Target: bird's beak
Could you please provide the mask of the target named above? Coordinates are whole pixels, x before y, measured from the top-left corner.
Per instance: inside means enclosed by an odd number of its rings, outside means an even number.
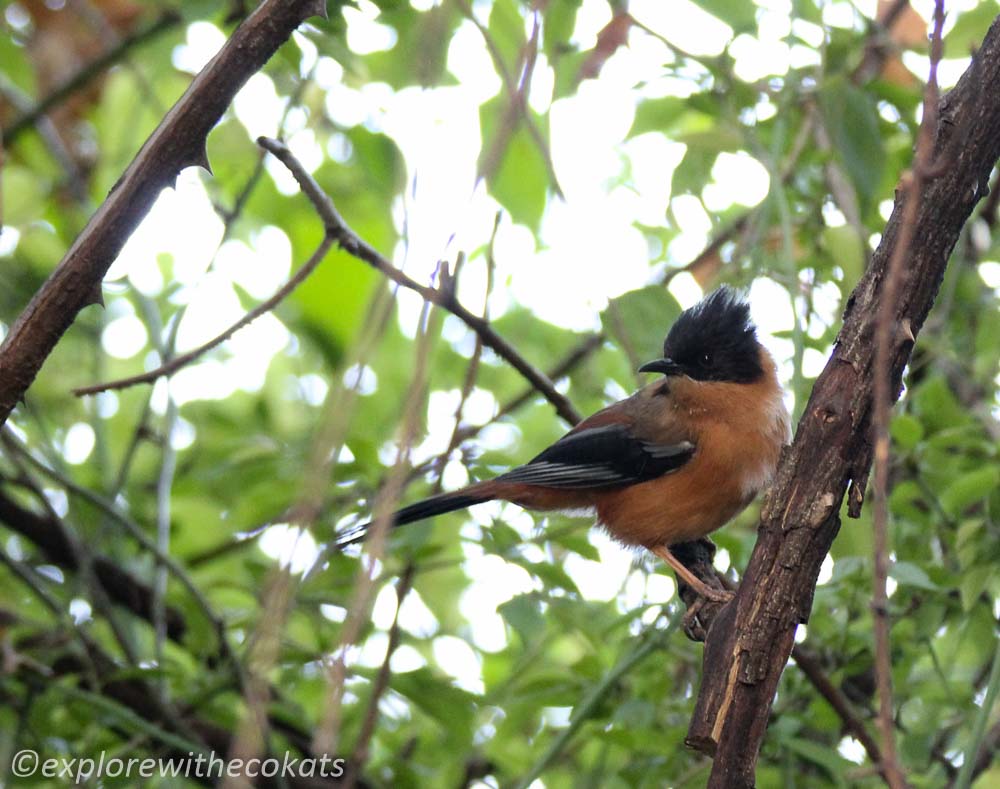
[[[674,375],[678,375],[682,373],[680,366],[672,360],[668,358],[664,358],[648,362],[639,368],[638,372],[648,372],[661,373],[667,376]]]

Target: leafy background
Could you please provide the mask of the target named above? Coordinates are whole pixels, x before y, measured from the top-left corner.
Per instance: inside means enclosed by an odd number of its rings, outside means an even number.
[[[234,734],[245,717],[254,679],[268,684],[269,750],[306,753],[314,732],[326,732],[372,785],[508,785],[538,779],[546,786],[701,786],[710,762],[682,746],[700,671],[701,648],[680,634],[671,576],[656,563],[626,556],[581,519],[496,507],[446,516],[392,536],[365,600],[357,601],[360,555],[334,555],[302,574],[336,529],[366,520],[396,461],[396,441],[413,444],[401,494],[405,500],[491,474],[530,456],[564,429],[549,404],[452,317],[417,318],[421,305],[361,262],[338,250],[242,344],[239,336],[172,381],[78,400],[70,388],[138,372],[214,333],[182,321],[200,299],[247,311],[270,291],[214,251],[224,239],[255,255],[274,287],[319,244],[322,226],[280,168],[264,162],[253,140],[261,131],[238,103],[208,138],[213,175],[186,170],[179,187],[200,196],[181,221],[178,205],[150,217],[162,235],[136,239],[105,283],[105,309],[87,309],[64,337],[5,431],[0,468],[2,523],[0,760],[28,746],[47,756],[154,755],[205,742],[203,723]],[[665,327],[698,290],[724,280],[796,306],[792,324],[770,339],[799,409],[837,330],[838,316],[879,234],[896,179],[909,162],[926,66],[926,21],[907,7],[890,35],[874,29],[870,6],[796,0],[782,8],[702,0],[694,5],[725,26],[726,46],[708,55],[677,31],[657,30],[617,2],[386,2],[359,8],[391,34],[383,47],[359,46],[357,9],[331,2],[329,21],[312,19],[264,70],[250,101],[274,95],[286,135],[308,135],[319,155],[309,168],[360,236],[428,283],[435,264],[416,239],[432,215],[419,186],[445,173],[415,172],[406,139],[361,116],[348,123],[325,98],[324,72],[351,90],[440,90],[459,82],[448,51],[460,35],[474,35],[491,56],[498,89],[479,103],[480,220],[443,217],[462,242],[430,254],[451,259],[464,252],[458,295],[475,312],[492,278],[491,325],[539,369],[570,359],[557,384],[582,414],[635,387],[635,364],[655,354]],[[1000,277],[994,196],[970,222],[917,348],[892,425],[892,654],[901,758],[914,787],[947,786],[981,748],[975,787],[997,785],[998,592]],[[231,29],[243,3],[191,2],[42,122],[5,138],[0,328],[6,331],[195,70],[184,58]],[[649,251],[645,285],[593,306],[589,328],[557,326],[517,301],[518,281],[556,260],[514,268],[515,237],[543,252],[545,223],[558,209],[559,139],[551,135],[551,110],[605,78],[628,49],[653,45],[661,55],[634,91],[634,117],[612,149],[617,170],[604,189],[642,191],[626,143],[639,138],[684,144],[655,217],[633,220]],[[5,6],[0,117],[5,128],[108,47],[154,25],[167,4],[93,0],[56,9],[25,0]],[[870,515],[842,527],[800,640],[862,721],[873,716]],[[758,771],[758,786],[874,786],[882,782],[835,712],[795,666],[782,679]],[[810,24],[818,39],[791,25],[781,41],[811,55],[782,72],[747,79],[739,52],[763,37],[761,22],[775,12]],[[751,157],[771,175],[767,197],[750,208],[712,198],[713,169],[728,153]],[[950,10],[944,51],[957,72],[1000,8],[985,2]],[[93,575],[100,560],[128,571],[163,603],[151,616],[139,616],[108,597]],[[717,535],[720,569],[743,568],[753,544],[754,507]],[[223,223],[201,263],[157,239],[198,240],[200,213]],[[176,717],[149,718],[107,688],[116,681],[147,690]],[[76,546],[60,552],[24,529],[26,512],[59,522]],[[337,653],[347,656],[341,720],[331,725],[327,666]],[[689,207],[694,200],[710,223],[703,252],[682,256]],[[539,282],[608,277],[616,261],[586,259]],[[185,626],[165,639],[154,626],[173,617]],[[175,565],[165,573],[151,548],[158,541]],[[582,16],[601,19],[596,34],[579,37]],[[407,408],[416,413],[414,441],[404,441]],[[546,74],[551,91],[523,78],[526,70]],[[240,381],[214,395],[220,376]]]

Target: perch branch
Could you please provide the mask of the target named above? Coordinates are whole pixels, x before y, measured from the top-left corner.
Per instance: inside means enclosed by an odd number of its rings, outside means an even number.
[[[720,612],[709,630],[704,657],[703,681],[687,740],[694,748],[716,755],[708,787],[753,787],[756,762],[778,681],[790,655],[797,626],[808,619],[819,569],[840,527],[840,507],[850,487],[849,512],[858,512],[873,455],[872,434],[874,383],[878,376],[891,372],[894,393],[898,393],[902,372],[939,289],[948,260],[960,232],[978,201],[985,195],[988,179],[1000,152],[1000,22],[994,21],[973,64],[939,105],[940,124],[934,146],[935,155],[946,149],[956,129],[968,130],[953,162],[937,178],[923,180],[919,194],[900,193],[873,260],[847,302],[844,322],[833,353],[815,385],[792,445],[785,453],[774,484],[763,506],[758,541],[735,599]],[[897,327],[886,370],[877,369],[872,352],[878,312],[885,295],[889,259],[901,241],[906,205],[918,202],[909,250],[907,280],[891,308],[892,325]]]

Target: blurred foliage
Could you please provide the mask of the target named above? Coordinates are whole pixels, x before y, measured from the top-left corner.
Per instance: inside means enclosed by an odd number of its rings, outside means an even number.
[[[191,370],[194,380],[222,364],[236,382],[223,396],[189,397],[173,420],[164,382],[80,400],[71,387],[133,374],[168,352],[186,310],[217,269],[214,262],[194,285],[176,273],[192,262],[146,248],[162,283],[139,287],[133,277],[106,283],[106,310],[87,309],[62,339],[11,421],[0,455],[0,495],[25,511],[60,521],[78,544],[60,555],[0,517],[0,644],[0,783],[19,783],[6,768],[22,747],[63,758],[160,755],[198,741],[203,724],[234,733],[247,711],[234,665],[219,649],[217,622],[244,667],[274,591],[277,563],[262,526],[289,521],[319,468],[324,491],[310,535],[322,546],[338,527],[365,519],[392,466],[406,404],[421,397],[417,441],[402,498],[412,501],[446,478],[482,478],[532,455],[564,429],[541,397],[530,395],[485,426],[472,421],[449,457],[442,457],[474,352],[475,336],[453,317],[429,321],[428,393],[413,390],[419,357],[411,309],[397,309],[383,277],[339,250],[273,314],[287,338],[258,382],[238,377],[239,355],[266,351],[225,344]],[[802,367],[808,352],[827,355],[844,304],[882,227],[897,175],[910,161],[923,75],[907,69],[925,54],[926,23],[909,11],[903,15],[912,35],[875,54],[871,19],[825,27],[824,9],[847,4],[797,0],[782,42],[801,54],[785,72],[748,82],[737,74],[736,42],[756,39],[766,12],[752,3],[694,0],[731,31],[731,45],[713,57],[686,52],[683,32],[642,29],[617,2],[499,0],[470,3],[381,1],[361,6],[391,33],[392,44],[372,52],[351,45],[352,4],[331,2],[329,21],[314,19],[264,68],[263,78],[284,104],[283,132],[309,135],[323,154],[313,173],[360,236],[389,257],[405,245],[404,209],[415,178],[396,139],[369,119],[335,121],[315,80],[320,68],[338,70],[347,89],[379,84],[388,92],[456,85],[448,50],[458,35],[477,37],[497,69],[497,92],[479,105],[481,175],[506,219],[537,234],[557,196],[548,149],[550,102],[525,68],[547,74],[554,100],[578,95],[632,42],[660,42],[663,60],[635,91],[635,114],[626,138],[663,137],[685,145],[658,224],[634,223],[650,244],[649,285],[611,300],[593,320],[605,332],[558,382],[581,412],[593,411],[635,384],[634,365],[655,354],[680,306],[664,285],[686,266],[670,243],[684,231],[674,211],[681,196],[701,204],[717,241],[687,271],[699,284],[771,282],[796,304],[799,328],[787,333],[795,399],[801,409],[817,365]],[[378,617],[365,617],[349,663],[337,755],[354,756],[388,641],[396,577],[412,571],[397,647],[361,775],[374,786],[512,785],[537,774],[545,786],[703,786],[710,762],[682,746],[699,679],[701,649],[677,631],[678,601],[658,598],[669,574],[649,560],[636,565],[610,596],[579,588],[585,572],[599,581],[601,556],[581,519],[558,515],[533,519],[508,506],[474,518],[460,512],[394,535],[375,577]],[[996,201],[967,227],[916,350],[892,427],[893,663],[900,750],[912,787],[944,787],[998,721],[995,699],[1000,547],[1000,465],[997,392],[1000,355]],[[177,64],[178,47],[199,30],[229,31],[243,3],[184,3],[183,19],[134,51],[45,124],[23,133],[5,150],[0,273],[0,328],[7,330],[191,76]],[[330,556],[296,588],[268,671],[271,750],[302,753],[325,716],[329,688],[320,662],[340,646],[361,562],[354,554]],[[73,53],[70,73],[94,56],[93,24],[105,45],[153,20],[162,2],[35,3],[7,3],[0,49],[3,126],[44,97],[60,76],[54,53]],[[295,269],[315,250],[323,229],[307,202],[259,158],[252,131],[231,111],[207,140],[214,176],[198,175],[226,240],[257,249],[266,228],[281,229]],[[870,513],[845,521],[803,637],[831,680],[873,730]],[[872,787],[882,783],[831,707],[793,664],[782,680],[759,765],[757,786]],[[150,621],[101,594],[89,565],[105,559],[151,590],[157,585],[156,523],[169,512],[165,606],[184,622],[183,632],[161,644]],[[589,340],[509,301],[493,327],[533,364],[547,369]],[[769,195],[752,209],[704,200],[721,154],[756,158],[772,176]],[[474,398],[490,393],[493,413],[526,390],[521,376],[486,350],[475,369]],[[946,56],[964,58],[999,11],[995,1],[950,14]],[[753,546],[753,510],[716,536],[723,562],[739,571]],[[115,692],[133,681],[175,716],[145,717]],[[135,352],[112,356],[101,342],[110,323],[130,319]],[[316,451],[339,418],[343,446],[329,468]],[[577,37],[581,8],[606,20],[598,36]],[[493,244],[484,234],[465,266],[492,266]],[[228,291],[248,310],[261,296],[231,282]],[[979,774],[976,787],[1000,786],[1000,766]],[[624,154],[614,187],[635,188]],[[581,259],[575,278],[614,263]]]

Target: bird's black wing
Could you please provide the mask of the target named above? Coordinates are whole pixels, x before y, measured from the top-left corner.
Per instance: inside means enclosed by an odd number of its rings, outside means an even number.
[[[692,457],[695,445],[687,440],[662,444],[642,439],[632,434],[627,425],[613,424],[578,430],[568,434],[541,453],[527,464],[516,468],[498,477],[499,481],[572,489],[611,487],[635,484],[653,479],[680,468]]]

